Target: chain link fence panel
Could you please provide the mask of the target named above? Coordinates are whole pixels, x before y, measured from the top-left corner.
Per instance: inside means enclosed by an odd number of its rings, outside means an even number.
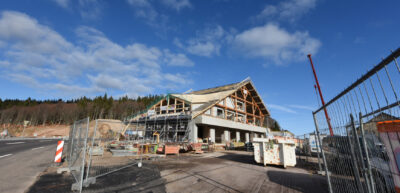
[[[87,143],[87,150],[88,154],[87,156],[84,188],[97,181],[95,179],[136,164],[140,167],[142,160],[142,154],[151,151],[155,152],[154,150],[156,147],[147,146],[142,144],[139,144],[140,140],[135,139],[135,141],[131,135],[120,135],[130,128],[130,124],[125,125],[124,123],[118,120],[105,120],[99,119],[92,122],[89,127],[89,135]],[[151,150],[148,148],[154,148]]]
[[[70,132],[69,143],[69,148],[71,148],[69,153],[68,166],[72,175],[74,178],[76,183],[72,184],[72,190],[78,190],[80,193],[82,190],[82,186],[83,182],[85,165],[87,141],[89,124],[89,117],[81,120],[74,122],[72,131]]]
[[[400,162],[400,145],[399,141],[400,127],[400,102],[399,98],[400,78],[400,69],[396,59],[400,54],[400,49],[398,49],[359,79],[323,106],[314,112],[314,118],[318,140],[322,145],[322,153],[325,171],[327,171],[327,177],[330,189],[330,192],[366,192],[370,193],[383,192],[398,192],[400,188],[399,166]]]

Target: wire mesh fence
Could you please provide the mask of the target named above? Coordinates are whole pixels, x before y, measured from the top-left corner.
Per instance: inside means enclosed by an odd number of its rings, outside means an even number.
[[[88,156],[86,162],[85,183],[82,185],[86,187],[97,181],[95,179],[133,165],[141,163],[142,153],[146,153],[150,151],[142,145],[139,145],[139,140],[131,140],[127,138],[120,142],[120,133],[124,133],[129,125],[125,125],[123,122],[115,120],[103,120],[99,119],[89,125],[89,133],[87,145]],[[125,156],[129,156],[129,158],[123,157]],[[142,150],[148,151],[144,152]]]
[[[322,156],[329,185],[331,192],[398,192],[400,187],[399,165],[400,163],[400,145],[399,141],[400,123],[400,103],[399,99],[400,77],[400,69],[396,59],[400,54],[400,49],[397,50],[381,61],[380,63],[335,97],[313,113],[318,139],[317,141],[322,145]]]
[[[294,139],[296,147],[297,166],[312,171],[312,172],[322,174],[323,172],[322,168],[323,164],[321,158],[321,147],[318,142],[315,131],[311,133],[309,133],[301,135],[295,136]]]
[[[87,187],[95,183],[97,178],[101,177],[137,164],[140,168],[143,159],[157,159],[161,157],[165,157],[165,155],[156,153],[174,154],[178,153],[180,148],[178,144],[183,143],[188,141],[189,123],[190,117],[186,115],[178,115],[166,117],[162,116],[146,117],[122,121],[118,120],[100,119],[91,122],[88,118],[77,121],[71,126],[69,141],[67,149],[67,158],[69,170],[76,181],[72,186],[72,190],[82,192],[83,187]]]
[[[69,143],[69,148],[70,148],[69,152],[68,166],[72,175],[76,182],[72,187],[73,190],[77,190],[82,191],[82,186],[84,174],[84,170],[86,155],[86,146],[88,134],[89,118],[88,118],[77,121],[74,122],[72,131],[70,132]]]

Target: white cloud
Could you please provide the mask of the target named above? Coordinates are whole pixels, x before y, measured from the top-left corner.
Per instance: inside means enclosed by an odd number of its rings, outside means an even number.
[[[79,43],[71,43],[55,31],[25,14],[17,12],[6,11],[1,13],[0,22],[0,39],[5,45],[0,49],[1,65],[0,73],[2,76],[40,90],[52,92],[56,91],[61,95],[80,96],[99,92],[112,91],[126,93],[136,96],[148,93],[165,84],[175,84],[183,85],[188,82],[178,82],[171,77],[186,78],[182,75],[163,72],[163,64],[174,66],[194,66],[193,62],[183,54],[172,52],[166,49],[162,51],[158,48],[138,43],[134,43],[124,46],[116,43],[107,38],[103,33],[93,28],[82,26],[77,29],[76,33]]]
[[[98,19],[102,12],[103,6],[102,1],[100,0],[79,0],[79,11],[82,18],[87,19]]]
[[[52,0],[57,3],[60,7],[67,8],[69,7],[70,0]]]
[[[164,50],[165,57],[165,61],[167,65],[172,66],[186,66],[191,67],[189,66],[194,66],[194,63],[189,59],[188,59],[186,55],[180,53],[176,54],[171,53],[169,50]]]
[[[318,50],[321,44],[319,40],[313,38],[306,32],[302,32],[298,31],[291,33],[273,23],[269,23],[259,27],[255,27],[238,34],[234,38],[233,43],[236,49],[241,52],[250,57],[261,57],[274,62],[278,65],[284,64],[288,62],[304,60],[304,59],[308,53],[315,54]]]
[[[161,2],[169,7],[170,7],[178,11],[179,11],[184,8],[188,8],[192,7],[192,6],[189,0],[162,0]]]
[[[288,113],[296,114],[297,112],[292,109],[281,105],[271,104],[267,104],[267,108],[272,109],[279,110],[277,111],[282,111]]]
[[[219,55],[222,43],[228,39],[226,38],[230,36],[229,35],[221,26],[217,25],[218,26],[211,27],[201,31],[197,31],[196,33],[196,37],[188,39],[184,45],[178,38],[174,38],[174,44],[179,47],[184,49],[188,52],[192,54],[201,56],[210,57],[214,55]]]
[[[77,5],[75,6],[70,6],[76,1],[66,0],[51,0],[53,1],[58,5],[63,8],[70,11],[76,9],[77,13],[78,11],[80,15],[83,19],[88,19],[93,20],[98,19],[101,15],[103,10],[104,4],[103,0],[81,0],[77,1]]]
[[[316,108],[311,106],[301,105],[288,105],[289,107],[298,109],[312,111],[316,110]]]
[[[137,17],[143,18],[150,22],[154,22],[159,15],[158,13],[150,3],[149,0],[127,0],[128,4],[129,4],[135,9],[135,13]]]
[[[125,0],[133,9],[136,17],[141,19],[148,25],[152,27],[157,28],[157,34],[162,36],[166,34],[164,33],[169,30],[173,30],[174,26],[169,22],[169,17],[158,9],[155,8],[158,6],[153,6],[154,3],[160,3],[167,7],[175,10],[179,12],[182,9],[192,7],[192,6],[189,0],[151,0]]]
[[[308,12],[312,9],[315,8],[317,0],[288,0],[280,2],[278,5],[268,5],[261,11],[262,12],[255,17],[258,19],[270,19],[277,18],[283,20],[287,20],[291,22],[293,22],[299,19]]]

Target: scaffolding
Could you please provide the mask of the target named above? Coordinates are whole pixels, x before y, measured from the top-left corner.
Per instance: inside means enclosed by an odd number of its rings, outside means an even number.
[[[158,134],[160,142],[164,143],[175,142],[181,143],[189,141],[189,137],[190,131],[189,124],[191,120],[191,115],[177,114],[179,115],[169,115],[147,116],[138,118],[127,121],[125,123],[128,127],[126,133],[128,134],[127,138],[134,140],[138,140],[143,141],[149,143],[155,143],[156,139],[155,134]]]

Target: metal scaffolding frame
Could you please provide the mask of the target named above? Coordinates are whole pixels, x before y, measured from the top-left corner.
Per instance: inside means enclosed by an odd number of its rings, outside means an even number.
[[[133,138],[138,140],[140,139],[146,142],[155,142],[154,134],[157,132],[159,135],[160,142],[166,143],[167,142],[187,142],[189,139],[190,128],[189,127],[189,123],[191,120],[191,115],[164,115],[162,116],[148,116],[130,120],[125,122],[126,125],[129,125],[127,131],[135,131],[133,137]],[[138,134],[141,132],[141,135]]]

